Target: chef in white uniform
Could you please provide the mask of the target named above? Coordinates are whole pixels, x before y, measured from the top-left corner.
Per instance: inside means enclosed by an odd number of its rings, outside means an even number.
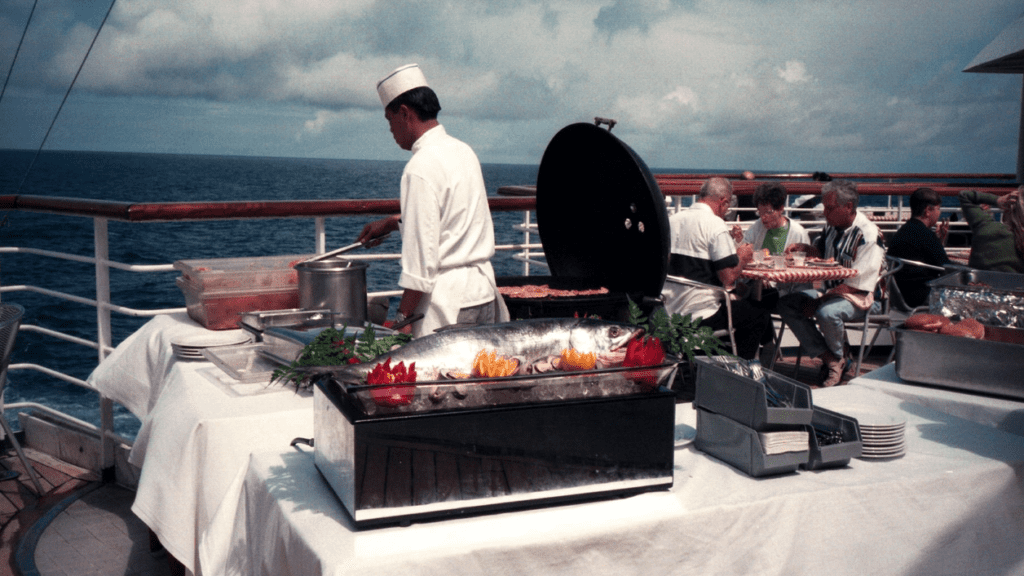
[[[399,321],[422,312],[425,318],[402,330],[416,337],[431,334],[438,328],[455,324],[477,324],[508,321],[508,311],[497,289],[490,260],[495,251],[494,231],[480,164],[473,150],[466,144],[448,135],[436,118],[440,108],[437,98],[417,64],[410,64],[396,69],[378,83],[377,88],[394,139],[401,148],[413,152],[404,169],[400,186],[401,214],[368,223],[357,238],[371,247],[381,241],[373,239],[398,229],[402,237],[401,274],[398,283],[404,290],[395,321]]]

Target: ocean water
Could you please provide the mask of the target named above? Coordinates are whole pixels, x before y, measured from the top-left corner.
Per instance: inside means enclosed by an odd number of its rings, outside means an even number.
[[[19,194],[136,202],[210,201],[364,198],[396,198],[404,162],[70,152],[44,152],[36,161]],[[271,220],[132,224],[110,221],[108,226],[110,259],[131,264],[167,264],[176,260],[309,253],[315,251],[313,219],[275,219]],[[30,247],[93,256],[93,220],[89,218],[22,212],[0,213],[0,246]],[[29,284],[93,299],[95,294],[93,265],[18,254],[4,254],[0,256],[0,284],[7,286]],[[36,401],[98,425],[98,395],[33,370],[10,371],[4,402]],[[25,306],[25,322],[96,341],[96,312],[92,307],[24,291],[4,293],[1,300]],[[18,336],[11,362],[41,364],[85,380],[97,363],[97,352],[91,349],[23,330]],[[140,274],[111,270],[111,299],[115,304],[142,309],[184,307],[184,297],[175,284],[178,272]],[[537,165],[483,165],[488,194],[494,196],[500,186],[536,183]],[[34,153],[22,151],[0,151],[0,195],[16,194]],[[330,218],[326,224],[328,249],[350,244],[370,217]],[[367,274],[368,290],[394,289],[400,270],[397,261],[371,262]],[[521,213],[493,213],[497,243],[519,242],[523,237],[511,227],[521,220]],[[113,342],[119,343],[149,319],[112,314]],[[125,437],[134,438],[140,424],[136,417],[117,406],[114,428]],[[493,261],[498,274],[520,274],[521,264],[499,256]],[[376,251],[399,252],[401,240],[394,234]]]

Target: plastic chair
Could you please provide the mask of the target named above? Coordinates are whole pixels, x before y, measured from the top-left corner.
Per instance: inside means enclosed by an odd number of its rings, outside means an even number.
[[[25,311],[22,306],[15,304],[0,304],[0,423],[6,436],[14,447],[17,454],[29,475],[39,495],[45,493],[36,473],[3,414],[3,393],[7,383],[7,370],[17,334]],[[5,480],[16,478],[15,475],[1,479]]]
[[[707,284],[692,280],[684,277],[672,275],[667,275],[666,281],[684,285],[695,288],[708,289],[713,291],[719,294],[726,304],[727,318],[727,328],[714,331],[713,335],[720,339],[726,336],[729,338],[733,355],[738,355],[735,337],[735,330],[732,318],[732,311],[730,295],[729,291],[725,287]]]

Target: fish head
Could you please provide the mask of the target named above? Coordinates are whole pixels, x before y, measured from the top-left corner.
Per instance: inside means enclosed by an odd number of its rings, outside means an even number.
[[[569,341],[571,347],[584,352],[604,352],[613,351],[623,348],[631,341],[644,333],[644,329],[638,326],[624,323],[601,321],[589,319],[582,319],[579,324],[571,329]]]

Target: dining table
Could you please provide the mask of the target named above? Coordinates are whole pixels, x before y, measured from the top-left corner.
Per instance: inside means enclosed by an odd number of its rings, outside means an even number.
[[[740,274],[741,278],[751,282],[751,299],[760,300],[765,286],[782,286],[786,287],[781,292],[786,293],[799,289],[803,286],[810,287],[818,283],[830,280],[843,280],[857,276],[857,270],[841,266],[837,264],[827,265],[818,265],[810,264],[799,266],[788,264],[783,267],[776,267],[769,263],[750,263],[742,268]]]
[[[1018,543],[1024,528],[1024,427],[1005,425],[1024,413],[1024,403],[916,387],[901,395],[890,374],[871,373],[840,387],[813,391],[813,405],[840,411],[851,406],[868,406],[906,419],[906,454],[896,459],[853,459],[840,468],[754,478],[695,448],[696,412],[692,404],[676,404],[672,488],[635,495],[358,530],[315,464],[312,450],[294,439],[315,437],[312,394],[279,384],[234,381],[212,362],[175,356],[171,341],[211,334],[183,314],[155,317],[120,345],[90,378],[96,385],[132,403],[143,422],[129,459],[141,469],[133,511],[192,574],[319,574],[500,573],[586,574],[689,573],[715,574],[1024,573],[1024,550]]]
[[[741,278],[763,282],[794,284],[810,284],[830,280],[842,280],[855,277],[859,274],[856,270],[838,265],[807,265],[801,266],[787,265],[783,268],[777,268],[768,264],[751,264],[744,267],[741,271]]]

